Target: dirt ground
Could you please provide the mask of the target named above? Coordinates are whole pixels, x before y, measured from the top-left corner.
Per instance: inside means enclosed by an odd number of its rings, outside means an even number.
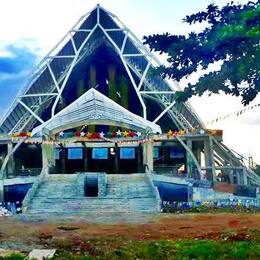
[[[130,240],[146,240],[169,239],[173,240],[180,239],[202,239],[225,240],[230,240],[234,241],[241,240],[250,240],[252,235],[255,239],[259,239],[260,229],[260,214],[223,214],[186,214],[182,215],[168,214],[162,214],[153,218],[146,223],[140,224],[132,223],[104,224],[90,223],[83,221],[71,220],[70,222],[58,220],[54,223],[42,222],[24,222],[20,220],[9,218],[0,218],[0,247],[11,247],[14,249],[20,245],[32,247],[44,247],[57,246],[57,241],[62,238],[63,244],[66,239],[76,241],[80,239],[85,241],[90,240],[111,239],[123,241]]]

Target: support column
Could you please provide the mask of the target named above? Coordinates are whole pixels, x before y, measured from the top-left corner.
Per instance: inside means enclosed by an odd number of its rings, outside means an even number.
[[[65,174],[66,172],[66,149],[63,145],[62,147],[61,162],[61,168],[62,174]]]
[[[166,143],[162,142],[162,147],[161,145],[162,149],[162,156],[163,154],[162,159],[162,164],[165,165],[168,159],[168,150],[166,146],[164,144]]]
[[[246,168],[243,168],[242,174],[243,184],[244,185],[248,185],[248,180]]]
[[[141,145],[140,144],[136,149],[137,149],[137,160],[138,168],[138,172],[143,172],[141,165],[142,167],[141,149],[142,149]]]
[[[47,171],[49,174],[50,170],[51,163],[50,160],[52,158],[48,158],[50,157],[50,151],[51,153],[50,146],[47,144],[43,144],[41,145],[42,151],[42,168],[47,168]]]
[[[143,145],[143,151],[144,165],[146,165],[146,167],[145,171],[148,172],[153,172],[153,144],[152,142],[148,142]]]
[[[190,153],[186,152],[186,164],[187,176],[190,178],[195,177],[193,176],[194,174],[193,175],[192,164],[193,166],[192,159]],[[187,140],[186,143],[189,149],[192,151],[192,140]]]
[[[115,148],[114,146],[115,152],[115,168],[116,174],[119,174],[120,165],[119,158],[119,151],[120,153],[119,149],[120,150],[117,143],[115,143]]]
[[[201,149],[198,145],[198,141],[197,144],[193,150],[195,156],[200,166],[201,166]],[[194,145],[194,140],[193,143]]]
[[[204,146],[205,164],[206,168],[208,168],[206,171],[206,175],[208,180],[215,181],[216,181],[215,168],[215,163],[214,159],[213,146],[212,138],[213,137],[209,136],[205,138],[204,142]]]
[[[229,169],[229,173],[228,174],[230,183],[233,184],[234,184],[234,178],[233,169]]]
[[[0,202],[4,202],[4,180],[2,179],[0,179]]]
[[[88,149],[87,151],[88,148],[84,146],[83,150],[84,148],[84,171],[87,172],[88,170]]]
[[[14,174],[15,170],[15,164],[14,157],[12,153],[13,149],[13,145],[12,143],[8,143],[7,146],[7,154],[12,154],[9,156],[9,160],[7,166],[7,174]]]

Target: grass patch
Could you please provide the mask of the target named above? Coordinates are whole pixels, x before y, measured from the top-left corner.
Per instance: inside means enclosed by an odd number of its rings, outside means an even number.
[[[260,259],[260,244],[256,242],[240,241],[233,242],[229,241],[225,242],[208,240],[180,240],[176,241],[170,240],[146,241],[124,241],[124,243],[120,245],[117,244],[118,241],[113,242],[112,240],[106,241],[104,240],[100,241],[92,241],[91,243],[93,247],[99,247],[99,250],[93,254],[93,250],[75,250],[75,248],[60,248],[55,255],[53,259],[62,260],[90,260],[94,259],[107,260],[132,260],[136,259],[145,260],[173,260],[198,259],[202,260],[229,259],[239,260],[242,259]],[[17,254],[2,258],[8,260],[20,260],[27,259],[25,256]]]
[[[27,259],[25,255],[17,253],[13,253],[15,254],[12,254],[8,256],[6,256],[2,258],[0,256],[0,259],[9,260],[23,260]]]
[[[120,259],[129,260],[135,259],[154,260],[163,260],[174,259],[178,260],[189,259],[213,260],[218,259],[260,259],[260,245],[255,243],[246,241],[232,242],[222,242],[207,240],[187,240],[181,241],[161,240],[159,241],[145,241],[135,242],[131,241],[123,246],[109,250],[108,246],[105,250],[100,250],[98,255],[93,255],[89,252],[73,252],[60,251],[55,255],[54,259],[63,259],[80,260],[97,259],[122,260]]]

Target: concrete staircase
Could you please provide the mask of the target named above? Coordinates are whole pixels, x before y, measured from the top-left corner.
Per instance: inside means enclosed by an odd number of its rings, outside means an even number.
[[[156,197],[154,188],[146,174],[107,175],[106,194],[101,197],[83,197],[82,192],[78,192],[77,174],[67,175],[56,174],[54,175],[49,175],[38,188],[33,198],[32,199],[26,212],[28,214],[55,214],[78,215],[86,215],[89,213],[95,213],[105,212],[109,213],[122,212],[128,213],[141,212],[158,212],[158,196]]]

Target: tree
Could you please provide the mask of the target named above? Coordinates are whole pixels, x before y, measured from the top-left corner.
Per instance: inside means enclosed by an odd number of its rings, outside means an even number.
[[[191,32],[187,36],[183,35],[172,35],[169,33],[155,35],[144,37],[145,43],[149,45],[151,50],[157,51],[168,55],[169,66],[159,66],[156,71],[164,77],[168,77],[179,81],[180,79],[200,70],[204,71],[212,64],[218,61],[222,63],[220,70],[207,73],[201,76],[196,84],[189,84],[182,92],[176,92],[176,99],[179,101],[185,101],[193,95],[201,95],[207,91],[210,93],[218,93],[222,92],[233,95],[242,97],[242,103],[246,105],[255,98],[260,90],[260,0],[256,2],[249,2],[243,5],[232,2],[221,8],[211,3],[206,10],[185,17],[184,22],[190,24],[206,22],[206,28],[198,33]]]
[[[259,176],[260,176],[260,165],[257,164],[253,169],[255,173]]]

